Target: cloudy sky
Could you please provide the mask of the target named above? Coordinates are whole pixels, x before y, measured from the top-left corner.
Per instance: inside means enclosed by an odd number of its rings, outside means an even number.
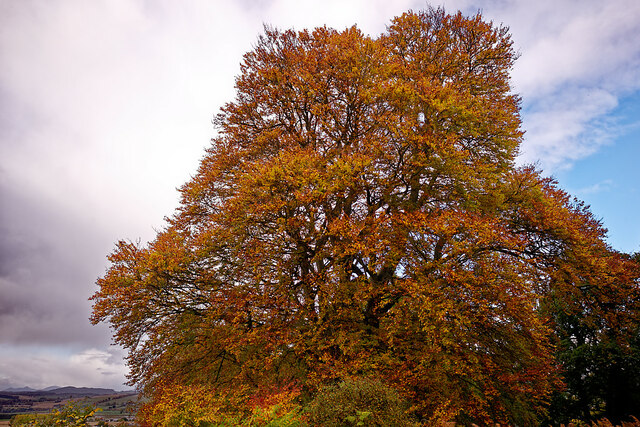
[[[265,22],[280,28],[305,28],[326,25],[340,29],[355,24],[374,37],[384,31],[391,18],[407,10],[425,8],[425,1],[397,0],[321,0],[157,1],[135,0],[0,0],[0,387],[94,386],[123,389],[125,370],[120,349],[110,345],[110,329],[88,324],[91,305],[87,298],[96,291],[95,281],[107,268],[106,257],[118,239],[149,241],[178,204],[176,188],[189,179],[214,132],[210,119],[233,94],[233,85],[243,53],[251,49]],[[514,89],[523,97],[523,126],[526,132],[520,163],[533,163],[558,180],[563,188],[588,203],[609,230],[609,243],[616,249],[628,252],[640,251],[640,169],[637,164],[640,153],[640,3],[636,0],[498,0],[476,1],[445,1],[447,11],[482,12],[486,19],[509,26],[520,57],[512,73]]]

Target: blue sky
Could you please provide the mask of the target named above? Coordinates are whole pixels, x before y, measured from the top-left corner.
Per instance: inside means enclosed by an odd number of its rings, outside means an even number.
[[[626,252],[640,252],[640,167],[637,162],[640,157],[640,94],[637,92],[621,99],[619,105],[610,113],[601,118],[601,122],[610,122],[612,135],[610,141],[595,153],[578,161],[570,168],[556,172],[553,176],[557,179],[562,188],[591,206],[591,211],[609,230],[608,241],[615,249]]]
[[[110,330],[105,326],[92,327],[87,320],[92,306],[87,298],[96,291],[95,281],[107,268],[106,257],[118,239],[149,241],[178,204],[176,188],[191,177],[214,131],[210,121],[224,103],[234,98],[233,84],[243,54],[250,49],[266,22],[280,28],[300,29],[326,25],[340,29],[355,24],[374,37],[384,31],[391,18],[409,9],[425,8],[425,1],[401,0],[236,0],[159,0],[151,2],[140,0],[0,0],[0,389],[10,386],[46,387],[52,385],[102,386],[121,389],[126,371],[120,349],[110,345]],[[513,90],[522,96],[524,141],[518,163],[534,163],[569,192],[586,201],[610,231],[609,243],[616,249],[629,252],[640,251],[639,191],[640,85],[640,2],[636,0],[445,0],[446,10],[472,14],[480,10],[486,19],[509,26],[520,57],[512,72]]]

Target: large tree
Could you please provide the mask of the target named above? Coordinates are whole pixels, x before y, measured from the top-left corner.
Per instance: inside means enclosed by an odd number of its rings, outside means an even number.
[[[121,241],[110,258],[112,266],[98,284],[92,321],[108,321],[114,329],[116,342],[128,349],[132,384],[139,384],[158,408],[172,385],[206,389],[219,398],[221,408],[236,407],[252,397],[295,385],[307,396],[326,383],[355,376],[377,376],[413,403],[413,411],[423,419],[532,422],[559,379],[554,359],[550,301],[561,301],[563,311],[584,313],[584,319],[611,316],[624,328],[630,310],[608,310],[606,305],[635,292],[633,280],[618,280],[615,272],[624,270],[624,262],[603,243],[604,230],[588,211],[532,168],[515,168],[514,161],[521,140],[519,98],[509,90],[509,72],[515,57],[507,29],[483,21],[480,16],[447,15],[441,8],[395,17],[387,31],[376,39],[364,35],[355,27],[341,31],[325,28],[299,32],[267,29],[252,51],[246,54],[236,83],[237,97],[225,106],[215,120],[218,132],[193,179],[181,188],[182,203],[155,240],[145,247]]]

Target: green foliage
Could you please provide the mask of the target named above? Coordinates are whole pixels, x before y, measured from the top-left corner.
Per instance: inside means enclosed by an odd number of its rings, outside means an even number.
[[[362,379],[347,379],[339,384],[323,388],[309,404],[306,409],[310,424],[316,426],[411,426],[418,425],[407,412],[409,408],[396,391],[386,386],[379,380],[364,378]]]
[[[563,377],[566,389],[554,393],[549,410],[549,423],[556,425],[578,419],[588,423],[600,419],[610,420],[614,424],[629,420],[634,416],[640,416],[640,330],[637,326],[623,327],[616,317],[609,319],[601,318],[594,321],[589,320],[588,313],[568,310],[566,306],[555,300],[551,312],[556,325],[555,330],[559,343],[556,356],[563,369]],[[633,263],[626,266],[626,270],[637,284],[640,273],[640,254],[624,257]],[[629,297],[628,302],[617,306],[610,303],[609,314],[623,315],[634,305]],[[585,292],[592,292],[592,286],[583,285]]]
[[[364,426],[367,419],[371,417],[372,413],[367,411],[356,411],[356,415],[354,416],[350,416],[346,417],[346,420],[353,424],[357,426]]]
[[[251,417],[245,422],[240,425],[244,426],[284,427],[303,427],[308,426],[301,416],[301,407],[296,405],[292,407],[288,405],[278,404],[265,408],[255,408]]]
[[[573,334],[563,339],[559,348],[558,359],[564,369],[565,390],[554,395],[550,409],[550,416],[558,422],[566,422],[571,419],[577,418],[589,421],[604,417],[615,423],[628,419],[631,415],[640,415],[640,338],[636,337],[630,342],[623,345],[614,339],[597,339],[586,330],[577,331],[574,324]]]

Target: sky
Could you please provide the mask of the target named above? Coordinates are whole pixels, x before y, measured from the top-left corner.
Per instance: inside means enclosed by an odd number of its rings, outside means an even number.
[[[189,179],[215,132],[210,121],[224,103],[233,100],[233,86],[243,54],[251,49],[266,23],[281,29],[326,26],[342,29],[354,24],[373,37],[383,33],[392,18],[410,9],[423,10],[428,3],[408,0],[276,0],[202,1],[154,0],[0,0],[0,388],[29,386],[35,388],[70,385],[126,389],[123,350],[111,344],[111,332],[106,325],[92,326],[88,320],[96,281],[108,268],[106,257],[119,239],[150,241],[178,205],[177,188]],[[480,10],[486,19],[509,27],[519,56],[512,73],[513,90],[521,96],[524,137],[518,164],[535,164],[545,175],[555,177],[561,187],[591,206],[592,211],[609,230],[608,242],[615,250],[640,252],[640,170],[636,159],[640,158],[640,3],[636,0],[476,0],[453,0],[430,4],[472,15]]]

